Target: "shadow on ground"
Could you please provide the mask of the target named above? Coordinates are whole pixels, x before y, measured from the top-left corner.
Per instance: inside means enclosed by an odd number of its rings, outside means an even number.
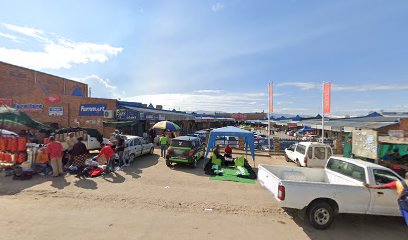
[[[129,167],[125,167],[122,172],[127,175],[131,175],[134,179],[140,178],[144,168],[145,169],[151,167],[158,164],[160,156],[156,154],[152,154],[154,155],[145,155],[137,158],[131,163]],[[109,175],[105,176],[109,178]]]
[[[34,175],[32,179],[26,180],[13,180],[12,176],[5,177],[1,177],[0,182],[0,196],[5,195],[13,195],[18,193],[24,190],[32,187],[36,185],[42,184],[47,182],[51,182],[50,186],[59,190],[61,190],[70,185],[71,183],[67,181],[66,177],[63,176],[57,177],[44,176]]]
[[[341,240],[348,239],[371,240],[382,240],[386,239],[399,240],[404,240],[408,239],[408,229],[402,217],[396,217],[350,214],[343,214],[337,215],[332,225],[327,230],[318,230],[312,227],[307,220],[307,216],[303,220],[298,210],[288,209],[284,210],[292,217],[294,221],[309,237],[309,238],[314,240],[325,239]]]

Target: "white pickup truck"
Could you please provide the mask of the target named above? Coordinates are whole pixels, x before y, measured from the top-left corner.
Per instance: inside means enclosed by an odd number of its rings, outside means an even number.
[[[324,169],[303,168],[283,166],[259,165],[258,178],[260,184],[267,188],[272,193],[283,208],[289,208],[305,210],[306,216],[312,226],[318,229],[324,229],[329,227],[333,221],[336,214],[341,213],[368,214],[375,215],[401,216],[397,202],[397,194],[395,190],[391,189],[369,189],[364,186],[364,183],[373,184],[384,184],[396,180],[402,180],[401,177],[391,170],[376,164],[354,159],[338,157],[330,157]]]

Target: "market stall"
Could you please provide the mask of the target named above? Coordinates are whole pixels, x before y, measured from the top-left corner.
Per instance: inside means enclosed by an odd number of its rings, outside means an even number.
[[[230,158],[228,162],[226,157],[223,161],[220,159],[213,153],[210,159],[205,166],[204,170],[207,175],[210,175],[210,180],[232,181],[236,182],[249,183],[256,183],[256,174],[252,168],[249,164],[245,156],[241,156],[234,158]],[[237,137],[242,139],[245,147],[246,155],[247,157],[248,148],[250,149],[252,158],[255,165],[255,158],[254,133],[235,127],[230,126],[212,130],[210,133],[208,144],[206,152],[205,157],[207,157],[209,152],[215,148],[216,144],[217,137]]]

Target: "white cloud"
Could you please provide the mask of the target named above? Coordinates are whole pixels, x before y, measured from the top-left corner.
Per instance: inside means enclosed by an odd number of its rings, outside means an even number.
[[[193,92],[198,93],[216,93],[216,94],[224,92],[221,90],[197,90]]]
[[[225,6],[222,4],[218,2],[219,3],[213,4],[211,8],[213,12],[217,12],[223,10]]]
[[[109,79],[104,79],[98,76],[98,75],[93,74],[88,76],[82,77],[74,77],[70,78],[70,79],[84,83],[88,84],[88,85],[92,92],[92,97],[108,98],[112,98],[116,99],[120,97],[123,93],[119,93],[117,86],[113,85]]]
[[[28,27],[24,27],[8,24],[3,24],[4,27],[10,31],[33,39],[35,43],[40,44],[43,49],[40,51],[29,51],[25,50],[0,47],[0,61],[4,61],[10,63],[40,70],[45,69],[52,69],[71,68],[73,64],[84,64],[92,62],[97,62],[101,63],[105,62],[110,58],[122,52],[122,48],[113,47],[107,44],[102,44],[86,42],[76,42],[57,35],[45,32],[45,31]]]
[[[24,39],[11,34],[0,32],[0,37],[2,37],[13,41],[14,42],[21,43],[25,40]]]
[[[150,103],[163,105],[165,109],[174,109],[188,111],[195,111],[199,110],[212,111],[239,112],[261,112],[265,106],[267,99],[262,93],[243,93],[230,92],[219,94],[211,93],[175,93],[159,94],[143,95],[125,98],[123,100],[139,102],[150,104]]]
[[[332,84],[332,88],[331,86],[332,91],[344,91],[356,92],[379,91],[395,91],[408,90],[408,84],[406,83],[402,84],[390,83],[376,83],[378,84],[355,85],[344,85]],[[322,84],[310,82],[290,82],[288,83],[281,83],[276,86],[281,87],[294,87],[298,88],[302,90],[321,90],[322,88]]]

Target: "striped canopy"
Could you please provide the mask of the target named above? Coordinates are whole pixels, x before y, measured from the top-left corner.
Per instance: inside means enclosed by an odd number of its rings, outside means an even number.
[[[157,123],[153,126],[154,129],[158,129],[170,131],[178,131],[182,128],[176,124],[172,122],[168,121],[161,121]]]

